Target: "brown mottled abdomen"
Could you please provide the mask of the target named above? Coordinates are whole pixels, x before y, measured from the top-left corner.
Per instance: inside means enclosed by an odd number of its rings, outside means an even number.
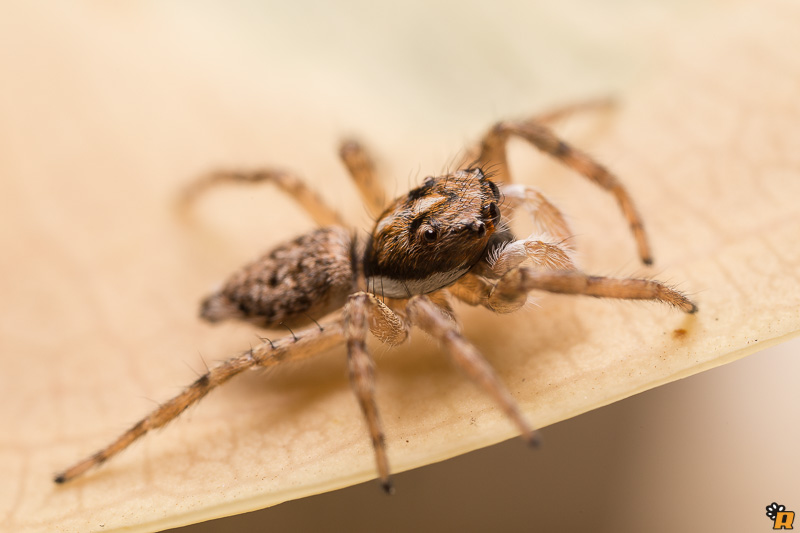
[[[329,227],[315,230],[278,246],[257,260],[234,273],[226,282],[222,289],[204,300],[201,307],[201,317],[212,322],[233,318],[248,321],[264,327],[276,327],[283,323],[291,326],[309,323],[343,306],[354,285],[351,248],[352,238],[343,227]]]

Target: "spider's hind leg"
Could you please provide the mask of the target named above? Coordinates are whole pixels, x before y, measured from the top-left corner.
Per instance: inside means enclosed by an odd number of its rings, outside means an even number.
[[[357,141],[351,139],[343,142],[340,147],[339,154],[342,161],[346,167],[357,187],[370,215],[376,219],[382,213],[387,204],[386,192],[377,175],[374,162],[363,145]]]
[[[342,342],[342,329],[339,323],[334,322],[317,327],[309,328],[296,334],[274,341],[266,341],[237,356],[231,358],[212,368],[179,394],[161,405],[130,428],[107,446],[55,476],[54,481],[58,483],[68,482],[93,467],[98,466],[119,453],[152,430],[162,427],[176,418],[188,408],[198,402],[214,389],[245,370],[257,366],[269,367],[287,361],[309,357]]]
[[[333,225],[344,226],[344,220],[339,212],[331,207],[298,176],[289,172],[273,169],[261,169],[248,171],[223,170],[212,172],[202,176],[183,190],[179,200],[179,208],[185,211],[207,190],[218,185],[229,183],[272,183],[293,199],[321,227]]]
[[[573,115],[590,111],[606,111],[612,109],[615,105],[614,99],[609,97],[596,98],[579,101],[574,103],[560,106],[543,113],[540,113],[530,118],[528,121],[549,125]]]

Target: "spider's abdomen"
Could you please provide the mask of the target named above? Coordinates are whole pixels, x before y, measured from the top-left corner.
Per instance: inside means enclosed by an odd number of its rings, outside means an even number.
[[[201,307],[201,317],[212,322],[234,318],[251,322],[264,327],[277,327],[282,323],[288,325],[298,325],[320,318],[343,305],[354,284],[351,247],[352,238],[343,227],[329,227],[315,230],[278,246],[257,260],[234,273],[219,291],[204,300]]]

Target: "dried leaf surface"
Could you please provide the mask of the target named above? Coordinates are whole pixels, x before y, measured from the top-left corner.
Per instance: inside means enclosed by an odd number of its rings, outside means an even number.
[[[400,192],[420,174],[437,173],[464,143],[500,115],[535,111],[523,93],[565,102],[555,87],[569,85],[567,96],[594,96],[591,90],[616,89],[621,107],[566,123],[560,131],[611,165],[627,184],[644,215],[655,248],[657,269],[637,266],[631,240],[609,197],[519,143],[512,147],[514,169],[521,182],[538,184],[571,216],[584,268],[592,273],[653,275],[691,293],[702,309],[694,318],[652,304],[541,296],[537,306],[506,317],[462,307],[465,330],[498,371],[533,422],[542,427],[666,382],[722,364],[796,334],[800,326],[800,128],[797,6],[776,1],[670,14],[632,8],[632,30],[581,3],[539,15],[530,53],[522,58],[497,53],[525,49],[519,20],[507,33],[465,32],[477,11],[451,13],[460,30],[458,50],[409,59],[414,34],[403,51],[379,50],[393,67],[362,75],[357,52],[351,63],[308,45],[302,28],[288,45],[298,50],[278,57],[233,15],[185,6],[46,8],[9,4],[0,24],[0,62],[6,77],[0,96],[2,295],[0,446],[0,524],[9,531],[148,531],[249,510],[362,481],[375,475],[370,444],[347,382],[342,349],[267,376],[251,372],[219,390],[183,418],[76,483],[56,488],[49,479],[54,472],[99,447],[195,377],[194,372],[257,341],[251,328],[234,324],[211,328],[196,320],[196,303],[217,280],[263,249],[312,227],[299,211],[270,189],[227,189],[204,198],[188,220],[175,215],[175,195],[191,176],[215,165],[250,166],[269,163],[299,170],[362,228],[368,223],[334,154],[338,137],[354,128],[384,157],[390,192]],[[512,437],[514,430],[488,399],[452,367],[438,349],[418,332],[409,346],[391,351],[377,345],[379,396],[394,471],[412,468]],[[581,46],[612,40],[625,55],[598,84],[588,64],[570,63],[574,50],[549,50],[548,24],[570,28]],[[358,35],[372,38],[384,29],[378,24]],[[274,24],[275,42],[291,34]],[[419,108],[394,108],[396,102],[414,102]],[[346,20],[328,29],[348,33]],[[426,70],[442,70],[439,85]],[[432,5],[434,22],[446,15]],[[326,13],[310,17],[318,28]]]

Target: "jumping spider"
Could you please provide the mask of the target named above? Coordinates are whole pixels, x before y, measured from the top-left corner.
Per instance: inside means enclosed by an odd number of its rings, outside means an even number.
[[[269,366],[308,357],[337,344],[346,343],[351,384],[365,417],[374,448],[378,474],[384,489],[391,491],[384,435],[374,396],[374,364],[366,349],[367,330],[389,346],[404,342],[412,325],[418,326],[440,342],[457,364],[492,397],[530,443],[537,443],[537,434],[524,419],[515,401],[478,350],[460,332],[449,300],[453,298],[503,314],[523,307],[530,290],[604,297],[662,301],[690,314],[698,309],[685,295],[657,281],[646,279],[619,279],[586,275],[574,265],[570,243],[571,233],[561,212],[539,192],[529,186],[511,183],[504,148],[510,136],[520,137],[612,194],[631,228],[642,262],[651,264],[651,255],[641,220],[629,195],[613,174],[586,154],[560,140],[545,124],[575,110],[575,106],[527,120],[497,122],[464,157],[456,172],[425,179],[422,185],[386,205],[370,159],[360,145],[352,141],[342,144],[340,155],[369,210],[378,215],[372,234],[364,243],[349,231],[342,216],[291,173],[269,170],[246,173],[220,172],[208,175],[188,189],[185,199],[189,201],[214,184],[237,181],[273,183],[298,202],[321,227],[285,243],[233,274],[220,290],[203,301],[200,316],[211,322],[235,318],[266,328],[306,325],[305,329],[272,342],[268,340],[212,368],[177,396],[157,408],[109,445],[54,477],[57,484],[68,481],[115,455],[149,431],[167,424],[213,389],[248,368]],[[520,208],[530,213],[538,231],[527,238],[517,239],[507,224],[509,215]],[[323,317],[341,308],[342,312],[320,325],[312,317]]]

